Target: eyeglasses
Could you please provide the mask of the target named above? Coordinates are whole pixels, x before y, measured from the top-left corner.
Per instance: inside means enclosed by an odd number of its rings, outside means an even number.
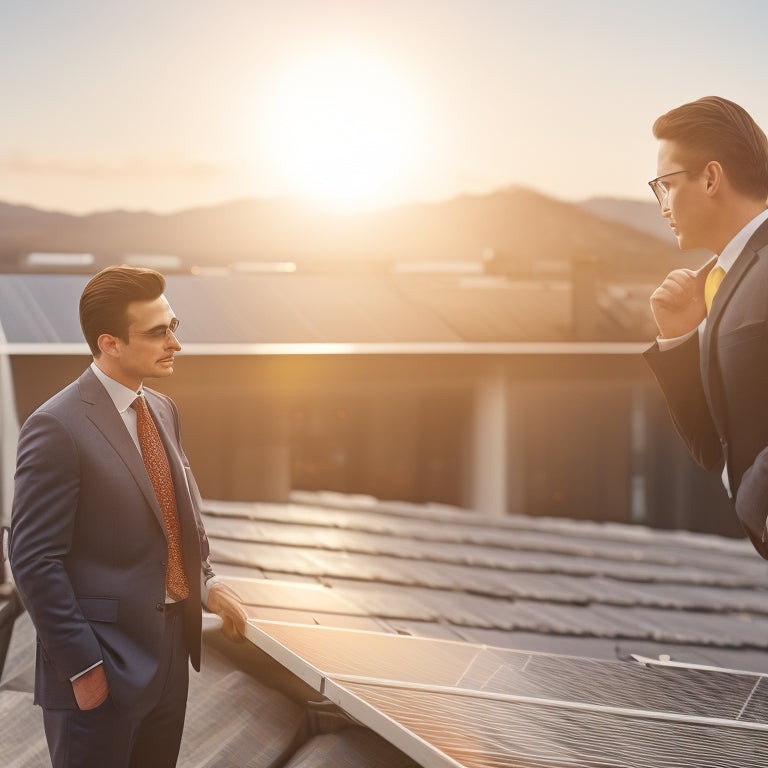
[[[166,337],[168,333],[175,334],[178,329],[180,323],[179,319],[174,317],[170,322],[168,326],[158,326],[146,331],[132,331],[137,335],[142,335],[154,340],[160,340]]]
[[[648,183],[655,195],[660,206],[663,208],[666,204],[669,193],[669,187],[661,180],[668,177],[682,173],[689,173],[689,170],[681,170],[662,175],[648,182]]]

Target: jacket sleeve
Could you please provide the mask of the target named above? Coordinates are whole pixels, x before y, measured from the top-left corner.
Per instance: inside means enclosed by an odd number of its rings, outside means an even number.
[[[738,517],[744,529],[747,533],[754,547],[763,558],[768,559],[768,532],[766,528],[766,520],[768,516],[768,447],[760,452],[753,463],[745,472],[739,485],[735,501],[735,506]]]
[[[694,335],[676,348],[661,351],[656,343],[644,353],[644,358],[651,368],[661,388],[675,428],[696,462],[709,472],[723,468],[723,453],[720,439],[712,418],[701,381],[698,333]]]
[[[80,471],[76,444],[64,426],[51,414],[37,411],[24,424],[19,437],[9,553],[13,575],[21,598],[35,626],[43,651],[54,666],[58,678],[63,682],[102,660],[102,653],[97,639],[78,604],[64,563],[70,550],[78,503]]]

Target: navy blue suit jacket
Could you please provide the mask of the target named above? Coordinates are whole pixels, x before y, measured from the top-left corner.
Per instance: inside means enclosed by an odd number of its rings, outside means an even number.
[[[731,494],[739,520],[758,552],[768,559],[766,520],[768,513],[768,225],[766,221],[755,232],[725,277],[716,294],[701,339],[697,333],[681,346],[661,352],[656,344],[644,354],[663,390],[676,428],[695,459],[706,469],[719,471],[726,466]]]
[[[38,634],[35,701],[47,708],[75,708],[76,704],[70,678],[103,659],[112,700],[117,708],[128,708],[137,700],[157,669],[163,631],[167,545],[162,514],[141,457],[108,393],[90,369],[28,417],[20,432],[11,530],[10,561],[18,589]],[[181,446],[178,411],[170,398],[145,388],[145,396],[167,453],[175,487],[190,596],[185,602],[184,619],[187,645],[194,668],[199,669],[201,633],[200,573],[202,561],[208,557],[208,546],[200,516],[200,495]]]

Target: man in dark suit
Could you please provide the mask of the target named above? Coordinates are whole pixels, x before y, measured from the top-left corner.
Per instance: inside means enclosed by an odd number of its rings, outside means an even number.
[[[671,110],[657,119],[652,130],[659,141],[657,176],[650,184],[683,250],[704,247],[717,255],[699,270],[674,270],[651,296],[651,305],[660,333],[654,346],[645,355],[663,391],[676,428],[695,459],[706,469],[719,472],[741,523],[759,554],[768,559],[766,520],[768,513],[768,209],[768,142],[763,131],[741,107],[723,98],[707,97]]]
[[[200,496],[181,444],[178,411],[170,398],[142,386],[145,378],[172,375],[175,354],[181,348],[175,334],[179,324],[164,293],[165,281],[157,271],[128,267],[110,267],[91,278],[80,299],[80,321],[95,360],[81,376],[29,416],[20,433],[9,555],[17,588],[37,630],[35,702],[43,707],[45,730],[54,767],[157,768],[175,766],[182,734],[188,686],[188,660],[199,671],[201,646],[201,601],[221,611],[234,594],[214,576],[208,562],[208,545],[200,515]]]

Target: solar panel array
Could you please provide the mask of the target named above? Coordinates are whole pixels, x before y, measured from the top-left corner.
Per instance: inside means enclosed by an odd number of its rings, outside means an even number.
[[[539,768],[585,767],[594,768],[700,768],[711,765],[720,768],[762,768],[768,760],[768,683],[763,675],[722,670],[595,660],[506,650],[466,643],[250,620],[248,638],[365,725],[373,729],[424,766]]]

